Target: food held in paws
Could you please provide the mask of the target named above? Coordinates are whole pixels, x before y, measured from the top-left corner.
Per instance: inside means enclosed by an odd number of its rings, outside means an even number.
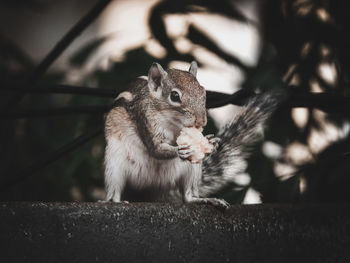
[[[184,145],[189,145],[193,150],[193,152],[189,159],[192,163],[200,163],[204,158],[206,154],[210,153],[214,150],[214,146],[210,143],[206,137],[204,137],[200,129],[194,127],[192,128],[183,128],[181,131],[180,135],[177,139],[176,141],[179,146]]]

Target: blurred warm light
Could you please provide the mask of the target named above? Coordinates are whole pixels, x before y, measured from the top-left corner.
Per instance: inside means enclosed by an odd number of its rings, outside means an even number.
[[[307,123],[309,118],[309,114],[308,109],[304,108],[292,108],[291,112],[292,118],[297,127],[301,129],[305,128],[305,127]]]
[[[203,32],[207,33],[207,35],[217,43],[219,47],[229,54],[233,55],[242,60],[246,64],[250,66],[256,65],[258,57],[260,53],[260,35],[257,28],[250,24],[244,23],[218,15],[194,14],[191,17],[191,22]]]
[[[282,79],[283,81],[284,82],[288,84],[291,84],[286,82],[288,82],[288,79],[292,78],[292,77],[294,73],[296,68],[296,64],[292,64],[291,67],[290,65],[287,71],[283,77]]]
[[[244,174],[239,174],[235,176],[234,181],[237,185],[242,186],[246,186],[250,184],[251,180],[250,176],[248,174],[242,173]]]
[[[174,68],[182,70],[188,70],[190,66],[190,62],[176,61],[172,61],[171,63],[170,61],[169,68]],[[197,77],[199,74],[200,68],[199,70],[198,68],[197,73]]]
[[[161,45],[160,46],[159,42],[152,38],[153,39],[149,39],[145,44],[145,48],[146,52],[147,52],[156,58],[160,59],[165,57],[167,53],[166,49]]]
[[[331,52],[331,50],[327,45],[323,44],[321,45],[320,46],[320,52],[322,57],[326,57],[330,56]]]
[[[189,15],[175,14],[177,15],[165,15],[164,17],[166,25],[167,33],[170,38],[174,39],[179,37],[184,36],[187,34],[189,21]]]
[[[323,90],[320,85],[318,81],[314,79],[312,79],[311,81],[310,79],[310,84],[311,90],[312,92],[319,93],[323,92]]]
[[[295,9],[297,15],[303,16],[307,15],[312,11],[313,5],[312,0],[295,0],[293,3],[293,5]]]
[[[301,16],[305,16],[309,14],[312,9],[312,6],[310,5],[306,6],[303,6],[297,9],[296,14]]]
[[[302,165],[310,162],[313,161],[313,157],[308,147],[305,145],[298,142],[293,142],[286,147],[285,152],[286,160],[294,165]]]
[[[255,204],[262,203],[261,196],[261,194],[253,188],[251,187],[249,187],[245,196],[244,201],[243,199],[243,204]]]
[[[311,42],[305,42],[307,43],[303,44],[301,51],[301,57],[304,58],[308,55],[312,47],[312,46]]]
[[[179,52],[184,54],[188,53],[192,50],[194,46],[187,38],[183,37],[180,37],[176,39],[174,44],[176,48]]]
[[[327,9],[322,8],[318,8],[316,11],[316,13],[319,19],[323,22],[329,22],[331,21],[331,17],[329,13],[325,10]]]
[[[293,73],[292,77],[289,83],[288,83],[289,85],[298,86],[300,85],[300,78],[299,74],[295,73]]]
[[[323,80],[330,85],[334,86],[336,84],[337,78],[337,73],[335,63],[321,63],[318,68],[318,73]]]
[[[339,127],[332,123],[327,120],[327,114],[319,110],[314,109],[312,113],[313,116],[319,125],[319,129],[312,128],[307,141],[310,149],[313,154],[316,154],[320,152],[330,145],[330,144],[342,139],[348,135],[348,126],[346,123],[343,127]]]
[[[330,138],[334,137],[336,134],[335,130],[334,129],[332,130],[328,129],[328,132],[332,132],[327,134],[323,131],[321,131],[314,129],[313,128],[310,132],[309,138],[308,140],[308,144],[313,154],[316,154],[320,152],[326,148],[331,142],[330,143]]]
[[[281,162],[275,162],[274,167],[273,169],[276,176],[280,177],[281,180],[285,180],[289,178],[291,176],[293,176],[296,171],[296,170],[295,166],[292,165],[287,163]]]
[[[105,35],[114,34],[115,36],[112,40],[108,41],[103,47],[97,56],[98,57],[104,56],[106,60],[110,58],[119,59],[123,57],[124,53],[135,48],[144,46],[149,40],[151,36],[148,26],[148,13],[153,5],[158,1],[156,0],[120,0],[118,1],[112,1],[101,17],[98,30],[98,34],[103,36]]]
[[[264,142],[262,149],[264,155],[269,158],[274,160],[278,160],[282,156],[283,152],[283,150],[282,146],[274,142],[270,141],[265,141],[267,142]]]
[[[305,192],[307,189],[307,179],[306,181],[305,177],[301,176],[299,178],[299,189],[301,194]]]

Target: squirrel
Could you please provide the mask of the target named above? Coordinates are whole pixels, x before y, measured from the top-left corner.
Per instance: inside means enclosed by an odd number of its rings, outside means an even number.
[[[193,60],[188,71],[173,69],[164,70],[160,64],[154,62],[148,71],[148,77],[140,77],[130,84],[128,90],[121,93],[115,100],[114,106],[105,117],[105,133],[106,145],[104,162],[105,174],[106,201],[120,202],[168,200],[174,191],[179,195],[184,203],[207,203],[221,207],[229,207],[225,200],[207,197],[222,188],[228,183],[232,182],[237,174],[245,172],[245,158],[249,153],[249,146],[259,138],[263,130],[263,124],[276,107],[276,101],[270,96],[262,95],[252,98],[242,109],[239,114],[219,132],[218,137],[211,135],[206,136],[208,140],[215,148],[214,152],[205,158],[202,163],[190,163],[189,158],[192,152],[191,145],[177,145],[175,141],[184,127],[203,127],[207,124],[206,101],[206,92],[196,79],[197,63]]]

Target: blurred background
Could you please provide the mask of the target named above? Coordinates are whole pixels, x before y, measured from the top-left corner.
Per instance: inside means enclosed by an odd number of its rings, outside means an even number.
[[[63,1],[39,0],[1,0],[0,5],[0,84],[1,128],[0,145],[1,157],[0,200],[55,201],[94,201],[104,198],[103,181],[103,166],[104,138],[100,129],[104,114],[113,101],[113,92],[118,93],[134,78],[146,74],[152,62],[157,61],[164,67],[187,70],[191,61],[195,60],[199,63],[198,80],[206,89],[230,94],[241,89],[257,92],[304,92],[322,93],[346,99],[349,94],[350,69],[349,20],[350,2],[339,0],[188,0],[170,1],[148,0],[87,0]],[[314,107],[281,107],[267,124],[264,140],[254,147],[253,155],[248,159],[247,173],[236,177],[235,183],[226,187],[216,194],[231,203],[326,202],[350,202],[350,151],[348,111],[334,111],[334,102],[321,110]],[[209,110],[210,117],[206,133],[214,133],[236,114],[239,106],[229,105]],[[79,87],[89,87],[95,94],[75,94]],[[69,92],[62,92],[58,88],[66,88]]]

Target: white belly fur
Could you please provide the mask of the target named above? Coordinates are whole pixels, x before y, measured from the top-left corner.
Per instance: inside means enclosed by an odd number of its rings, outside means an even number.
[[[148,187],[155,187],[163,189],[170,188],[174,188],[177,184],[180,178],[187,175],[192,174],[192,170],[197,165],[192,165],[190,162],[177,158],[166,160],[158,160],[149,155],[142,141],[134,134],[129,134],[123,138],[119,138],[116,136],[112,136],[108,139],[106,151],[108,151],[108,160],[105,160],[106,164],[106,169],[111,169],[107,172],[106,183],[109,184],[116,182],[120,183],[120,180],[123,179],[136,189],[140,189]]]

